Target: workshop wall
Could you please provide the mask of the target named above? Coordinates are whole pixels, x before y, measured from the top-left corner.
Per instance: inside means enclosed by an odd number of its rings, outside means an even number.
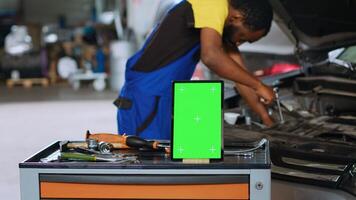
[[[70,25],[75,25],[70,23],[81,21],[84,22],[90,19],[91,10],[94,5],[94,0],[60,0],[62,1],[54,0],[27,0],[23,2],[24,4],[24,18],[26,22],[45,24],[49,23],[58,22],[58,17],[62,15],[66,17],[66,22]]]
[[[0,3],[0,11],[4,11],[13,10],[17,8],[18,4],[18,0],[1,0]]]

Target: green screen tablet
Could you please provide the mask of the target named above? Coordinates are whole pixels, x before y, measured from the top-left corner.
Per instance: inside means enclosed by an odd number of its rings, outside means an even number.
[[[172,128],[171,146],[172,160],[183,159],[222,159],[222,112],[223,90],[223,81],[185,81],[187,82],[175,81],[172,88],[173,92]]]

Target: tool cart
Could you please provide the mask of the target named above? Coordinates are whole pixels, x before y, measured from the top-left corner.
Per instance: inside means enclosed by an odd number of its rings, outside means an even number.
[[[113,150],[110,154],[97,156],[82,148],[80,153],[65,152],[64,144],[69,142],[57,141],[19,164],[20,172],[21,200],[48,199],[210,199],[269,200],[271,187],[270,168],[271,167],[269,154],[268,141],[254,148],[248,147],[245,143],[245,147],[253,150],[249,151],[239,148],[225,148],[224,160],[212,162],[208,164],[184,164],[180,162],[173,162],[168,152],[159,150],[143,148]],[[109,145],[100,150],[104,152],[113,147]],[[91,142],[87,142],[87,147],[91,145]]]

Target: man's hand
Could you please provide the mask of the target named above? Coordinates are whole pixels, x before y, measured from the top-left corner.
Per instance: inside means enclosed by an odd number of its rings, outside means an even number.
[[[261,102],[266,105],[271,105],[276,98],[276,97],[275,93],[272,88],[267,86],[261,82],[261,83],[258,88],[257,86],[256,93],[261,99]]]

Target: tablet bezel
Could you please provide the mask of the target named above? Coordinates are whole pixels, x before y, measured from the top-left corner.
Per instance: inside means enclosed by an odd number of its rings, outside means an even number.
[[[220,158],[201,158],[204,159],[208,159],[211,161],[219,161],[223,160],[224,153],[223,152],[224,147],[223,128],[223,111],[224,91],[224,83],[223,81],[215,80],[194,80],[190,81],[173,81],[172,84],[172,101],[171,126],[171,139],[170,143],[171,147],[171,160],[174,161],[181,161],[184,159],[198,159],[199,161],[199,158],[175,158],[173,157],[174,153],[174,140],[173,142],[174,136],[174,116],[175,90],[175,85],[178,84],[186,83],[190,84],[199,83],[219,83],[221,86],[221,113],[220,111],[221,119],[221,154]]]

